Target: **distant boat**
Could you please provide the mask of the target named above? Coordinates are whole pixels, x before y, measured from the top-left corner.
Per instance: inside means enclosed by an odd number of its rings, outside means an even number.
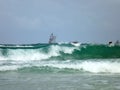
[[[74,41],[72,42],[69,43],[75,46],[80,46],[80,43],[76,41]]]
[[[52,35],[54,34],[52,33],[49,38],[49,43],[48,41],[49,44],[54,43],[56,43],[56,36]]]

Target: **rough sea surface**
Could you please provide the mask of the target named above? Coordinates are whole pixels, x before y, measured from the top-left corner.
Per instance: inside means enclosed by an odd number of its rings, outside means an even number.
[[[60,43],[58,44],[23,44],[19,45],[7,44],[1,44],[0,47],[0,90],[120,90],[120,46],[112,46],[100,44],[76,44],[64,43]]]

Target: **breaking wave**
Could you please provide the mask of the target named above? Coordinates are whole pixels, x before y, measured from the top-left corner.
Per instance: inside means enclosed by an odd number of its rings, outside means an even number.
[[[59,44],[40,44],[22,45],[0,45],[0,71],[23,71],[30,71],[35,72],[33,71],[40,72],[79,72],[83,73],[87,72],[92,73],[120,73],[120,46],[114,46],[110,47],[106,45],[100,45],[84,44],[76,45],[65,43],[61,43]]]

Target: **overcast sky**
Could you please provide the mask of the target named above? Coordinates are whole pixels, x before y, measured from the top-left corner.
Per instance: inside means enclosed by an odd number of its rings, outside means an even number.
[[[57,41],[60,42],[78,41],[84,43],[86,42],[91,43],[106,43],[110,41],[116,42],[115,41],[120,39],[120,0],[0,0],[0,43],[41,43],[48,42],[49,34],[54,33],[57,37]]]

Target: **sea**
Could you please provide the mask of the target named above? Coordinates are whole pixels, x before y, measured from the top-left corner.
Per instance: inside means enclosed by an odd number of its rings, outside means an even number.
[[[48,44],[46,43],[40,43],[36,44],[0,44],[0,90],[120,90],[120,46],[101,44],[93,44],[83,43],[79,44],[63,43]]]

